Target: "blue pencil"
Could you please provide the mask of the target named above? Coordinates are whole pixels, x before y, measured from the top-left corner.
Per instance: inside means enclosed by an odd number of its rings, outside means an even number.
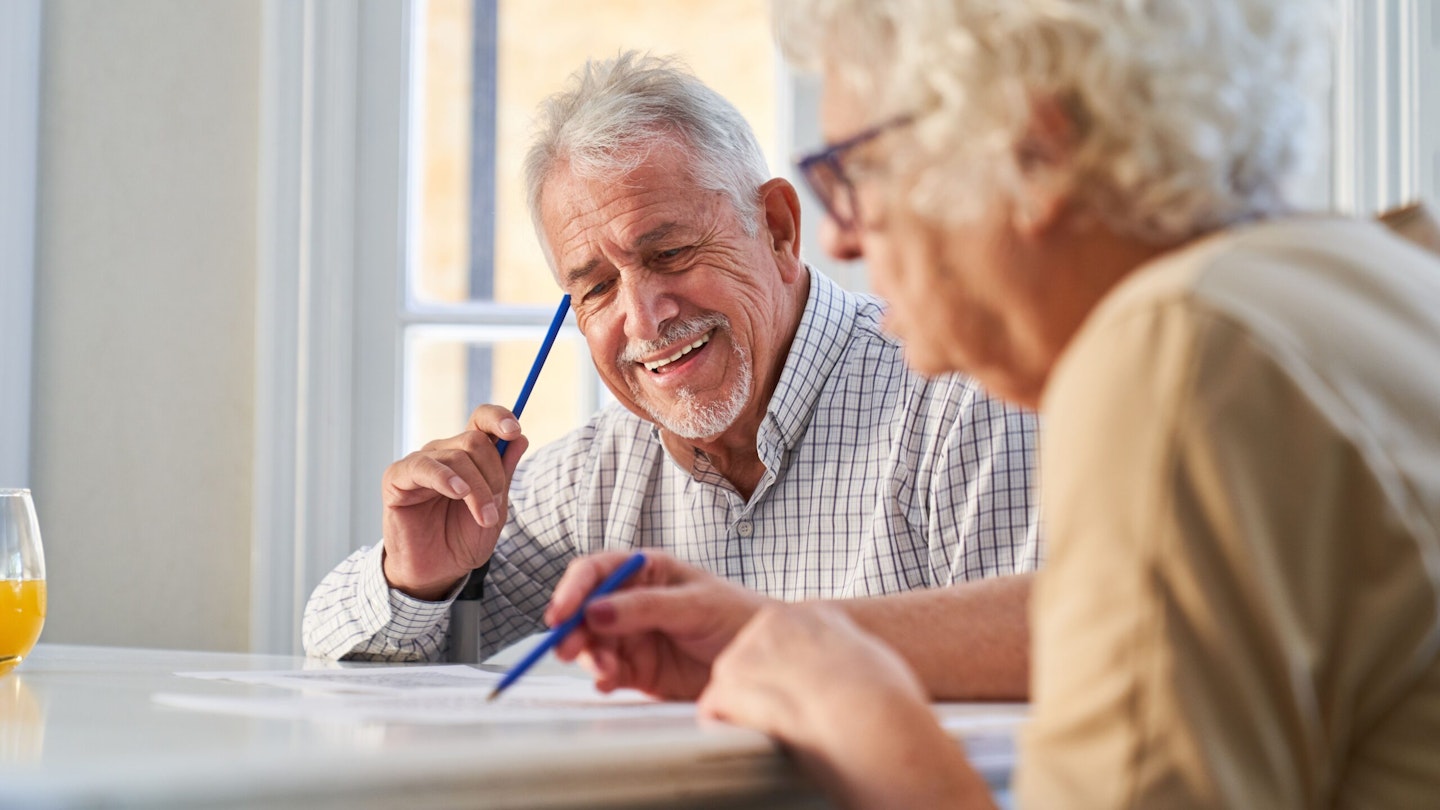
[[[492,701],[517,680],[543,656],[578,627],[583,621],[586,608],[594,599],[611,593],[642,568],[646,560],[644,554],[637,551],[588,595],[573,615],[557,626],[533,649],[519,662],[509,670],[487,698]]]
[[[567,293],[562,298],[537,355],[534,361],[512,412],[518,418],[524,409],[560,328],[568,312],[571,298]],[[480,599],[486,566],[474,570],[468,582],[457,596],[457,602],[472,602]],[[496,450],[502,457],[508,445],[508,440],[497,440]]]
[[[562,299],[522,388],[512,412],[517,419],[521,416],[562,324],[568,312],[571,298],[567,293]],[[502,457],[508,445],[508,440],[499,440],[495,446],[498,452]]]

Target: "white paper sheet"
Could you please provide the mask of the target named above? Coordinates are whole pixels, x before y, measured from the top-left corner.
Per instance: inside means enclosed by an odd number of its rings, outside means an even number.
[[[311,692],[356,693],[397,695],[423,690],[445,689],[466,691],[494,689],[503,675],[457,664],[421,666],[375,666],[302,670],[258,671],[207,671],[174,673],[180,677],[229,681],[294,689]],[[527,675],[505,692],[507,696],[518,690],[560,690],[572,695],[605,698],[586,679],[537,675]]]
[[[1017,755],[1017,740],[1019,732],[1029,715],[1029,708],[1027,704],[941,703],[933,706],[940,724],[953,737],[961,741],[971,763],[983,773],[1003,773],[1007,781]]]
[[[307,670],[178,672],[181,677],[255,685],[285,690],[277,694],[218,695],[172,692],[153,695],[155,701],[172,707],[257,717],[364,722],[398,722],[433,725],[576,722],[597,720],[696,717],[695,703],[663,703],[633,689],[600,694],[587,679],[562,676],[526,675],[492,704],[486,698],[503,675],[462,665],[350,667]],[[951,733],[966,742],[972,756],[1013,755],[1015,735],[1029,713],[1024,704],[936,704],[937,720]]]
[[[163,692],[152,696],[157,702],[174,707],[252,716],[338,720],[403,722],[446,725],[476,723],[579,721],[624,718],[694,717],[694,703],[663,703],[632,689],[600,694],[587,679],[528,675],[507,689],[495,703],[486,699],[502,676],[462,665],[377,667],[289,671],[181,672],[182,677],[236,682],[291,690],[299,695],[223,695]]]
[[[538,703],[506,700],[489,703],[480,695],[435,694],[392,696],[317,695],[300,697],[221,696],[179,693],[157,693],[152,698],[160,704],[179,708],[255,717],[358,722],[388,722],[430,725],[456,725],[486,723],[553,723],[557,721],[581,722],[622,719],[652,719],[658,717],[694,717],[695,704],[647,702],[642,704],[608,705],[591,701],[569,705],[546,699]]]

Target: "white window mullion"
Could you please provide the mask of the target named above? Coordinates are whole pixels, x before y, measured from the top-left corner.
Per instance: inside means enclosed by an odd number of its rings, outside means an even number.
[[[300,278],[305,237],[302,172],[306,142],[304,110],[309,96],[309,5],[268,0],[263,7],[263,32],[258,211],[258,252],[256,310],[255,437],[250,585],[250,648],[256,652],[289,652],[294,638],[284,623],[293,590],[292,549],[295,535],[295,448],[298,429],[297,408]]]
[[[352,469],[354,341],[353,337],[358,229],[356,214],[359,124],[357,106],[363,82],[359,75],[359,14],[355,3],[316,3],[313,7],[314,56],[306,178],[306,216],[310,233],[301,276],[301,329],[298,417],[301,428],[296,445],[296,541],[292,608],[294,612],[287,625],[298,640],[299,620],[311,588],[348,550],[351,534],[349,500]]]
[[[328,562],[321,563],[321,575],[357,546],[379,541],[381,528],[380,480],[385,467],[397,459],[401,450],[402,330],[405,273],[411,254],[410,240],[413,161],[410,138],[415,119],[411,101],[416,95],[412,48],[417,15],[424,12],[424,2],[365,3],[360,6],[359,137],[357,141],[356,238],[353,340],[354,358],[351,461],[348,472],[351,536],[327,538]]]
[[[0,98],[6,99],[5,109],[0,110],[0,487],[23,487],[29,484],[30,434],[35,263],[36,204],[42,8],[40,0],[18,0],[0,6]]]
[[[1419,3],[1415,22],[1416,44],[1415,66],[1411,74],[1413,78],[1413,94],[1418,106],[1415,126],[1417,134],[1416,158],[1417,194],[1432,205],[1440,205],[1440,95],[1435,88],[1435,77],[1440,76],[1440,3],[1430,1]]]
[[[403,84],[384,77],[398,65],[404,8],[397,5],[270,1],[266,3],[260,212],[261,248],[257,301],[256,434],[251,589],[251,649],[258,652],[297,652],[302,611],[313,585],[351,549],[356,529],[378,532],[378,475],[371,467],[376,457],[392,457],[395,431],[393,402],[397,361],[393,295],[385,292],[397,284],[401,222],[396,215],[402,195],[393,187],[401,169],[395,132],[403,131]],[[365,21],[366,15],[396,19]],[[357,515],[375,516],[363,525]]]

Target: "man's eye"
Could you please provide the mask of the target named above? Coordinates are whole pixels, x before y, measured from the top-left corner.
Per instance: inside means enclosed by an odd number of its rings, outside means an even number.
[[[593,286],[585,293],[584,298],[589,299],[603,294],[608,291],[613,284],[613,280],[607,280],[598,283]]]
[[[662,261],[668,261],[678,258],[686,253],[690,249],[687,247],[680,247],[658,252],[655,257]]]

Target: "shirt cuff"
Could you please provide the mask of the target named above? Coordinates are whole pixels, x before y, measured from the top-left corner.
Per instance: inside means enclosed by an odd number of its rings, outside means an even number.
[[[383,573],[383,542],[377,543],[365,560],[365,583],[364,592],[367,609],[374,608],[378,616],[381,611],[380,604],[384,604],[383,612],[387,615],[375,627],[388,627],[392,632],[387,634],[407,638],[417,629],[432,627],[448,615],[450,606],[470,577],[462,578],[441,601],[429,601],[418,599],[388,585]],[[374,597],[384,593],[383,602]]]

